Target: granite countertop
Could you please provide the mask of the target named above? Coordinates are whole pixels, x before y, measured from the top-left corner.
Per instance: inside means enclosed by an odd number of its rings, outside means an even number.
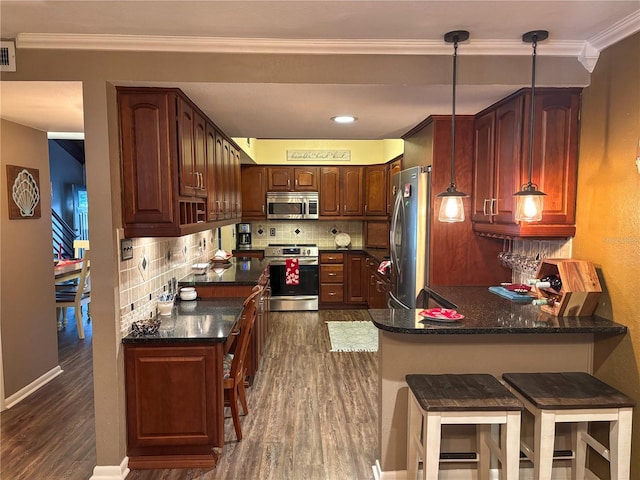
[[[161,322],[158,332],[154,335],[142,336],[137,336],[130,334],[123,338],[122,342],[126,344],[156,344],[179,343],[210,343],[225,342],[242,311],[244,299],[222,299],[200,300],[187,302],[177,300],[170,316],[159,315]]]
[[[200,275],[190,274],[178,281],[180,286],[217,285],[231,284],[232,285],[257,285],[260,276],[268,265],[270,261],[263,259],[259,259],[251,257],[233,257],[229,259],[229,265],[225,268],[219,268],[216,264],[212,264],[205,274]]]
[[[370,309],[369,313],[374,323],[379,329],[391,332],[410,334],[495,334],[518,333],[532,334],[547,333],[586,333],[625,334],[628,327],[597,316],[581,317],[557,317],[544,313],[537,306],[512,302],[488,291],[488,287],[464,287],[432,287],[433,292],[455,305],[456,311],[466,317],[459,321],[441,322],[424,319],[419,313],[422,309],[409,310],[379,309]]]

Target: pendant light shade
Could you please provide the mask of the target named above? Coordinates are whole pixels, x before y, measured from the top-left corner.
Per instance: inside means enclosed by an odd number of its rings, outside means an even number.
[[[455,116],[456,94],[457,60],[457,53],[458,43],[469,39],[469,32],[460,30],[448,32],[444,36],[444,40],[449,43],[453,43],[454,47],[453,60],[452,104],[451,129],[451,167],[450,184],[445,191],[436,195],[436,197],[441,198],[441,202],[438,219],[441,222],[451,223],[464,221],[464,207],[462,199],[469,196],[465,193],[457,191],[455,183]]]
[[[543,204],[543,198],[546,194],[538,190],[538,186],[532,183],[533,154],[534,134],[535,108],[535,80],[536,68],[537,42],[547,39],[549,34],[547,30],[537,30],[524,33],[521,40],[532,44],[532,74],[530,104],[529,158],[528,183],[522,186],[521,190],[515,193],[516,201],[515,221],[529,222],[540,221],[542,218]]]

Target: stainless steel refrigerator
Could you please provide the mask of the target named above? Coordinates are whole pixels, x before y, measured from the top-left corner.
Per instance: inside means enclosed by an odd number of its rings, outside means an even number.
[[[391,285],[389,296],[389,307],[411,309],[416,308],[416,301],[421,291],[428,286],[430,222],[430,211],[431,167],[413,167],[397,173],[392,177],[395,192],[393,206],[390,235]]]

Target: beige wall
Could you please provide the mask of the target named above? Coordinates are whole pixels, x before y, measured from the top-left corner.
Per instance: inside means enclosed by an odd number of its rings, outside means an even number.
[[[591,85],[583,92],[577,209],[577,231],[574,241],[574,257],[591,261],[601,268],[604,286],[607,292],[596,312],[627,326],[630,332],[626,338],[603,340],[596,344],[595,375],[630,395],[640,406],[640,295],[637,288],[640,283],[640,175],[635,164],[640,133],[640,32],[602,52],[592,76]],[[640,478],[640,408],[635,408],[633,424],[632,478]]]
[[[58,363],[54,284],[52,266],[53,255],[51,219],[51,192],[49,178],[48,146],[46,133],[1,119],[0,132],[0,151],[1,165],[0,184],[1,272],[0,287],[1,335],[4,375],[4,393],[7,398],[57,367]],[[41,217],[37,219],[8,220],[7,164],[39,169]]]
[[[404,142],[399,139],[393,140],[388,140],[256,140],[254,149],[255,155],[254,160],[259,164],[285,164],[293,166],[306,164],[303,162],[287,161],[287,150],[349,150],[351,154],[351,160],[347,162],[343,161],[306,162],[316,164],[344,165],[375,164],[384,163],[402,154]]]

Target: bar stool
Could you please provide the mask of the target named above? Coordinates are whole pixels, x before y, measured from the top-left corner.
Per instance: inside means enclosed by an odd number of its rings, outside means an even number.
[[[534,464],[534,480],[551,480],[555,433],[555,424],[563,422],[572,423],[572,447],[574,451],[572,462],[572,479],[585,479],[587,444],[610,463],[611,480],[628,480],[630,476],[630,462],[633,400],[607,384],[586,373],[580,372],[561,372],[559,373],[505,373],[502,378],[512,390],[522,401],[526,409],[534,415],[535,425],[533,452],[527,445],[523,443],[523,452]],[[610,444],[608,449],[587,433],[588,422],[605,421],[610,422]]]
[[[407,479],[414,480],[418,472],[420,457],[423,462],[423,480],[437,480],[439,467],[441,436],[441,425],[450,424],[477,424],[478,478],[482,480],[488,479],[490,466],[490,453],[494,453],[502,464],[503,479],[510,480],[517,480],[519,473],[519,444],[522,403],[503,386],[496,378],[488,374],[448,374],[440,375],[418,374],[410,374],[405,377],[409,388],[407,442]],[[491,425],[502,425],[500,446],[491,437]]]

